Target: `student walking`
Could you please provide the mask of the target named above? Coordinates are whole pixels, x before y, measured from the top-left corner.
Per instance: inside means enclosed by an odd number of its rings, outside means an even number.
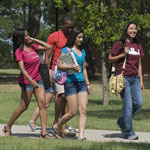
[[[53,71],[60,54],[62,49],[65,45],[68,39],[68,37],[74,25],[74,23],[73,18],[69,16],[65,16],[63,19],[61,26],[61,29],[59,31],[53,32],[53,33],[49,35],[47,43],[50,45],[51,49],[50,51],[46,51],[46,57],[50,59],[51,56],[51,65],[49,64],[51,70]],[[55,82],[54,82],[56,90],[56,94],[55,109],[55,116],[53,124],[57,123],[59,119],[64,113],[68,111],[67,108],[66,99],[64,93],[64,85],[60,85]],[[73,135],[72,133],[67,130],[66,129],[66,125],[64,125],[62,129],[63,130],[63,134],[72,135]],[[66,107],[66,111],[65,109]]]
[[[37,128],[38,130],[38,125],[37,127],[36,122],[38,118],[40,115],[40,110],[38,106],[35,110],[35,111],[32,116],[31,120],[29,121],[28,126],[30,127],[31,131],[33,131],[34,132]],[[46,108],[47,109],[50,105],[54,95],[55,95],[55,85],[51,85],[53,86],[47,89],[45,89],[45,94]]]
[[[122,70],[122,66],[126,55],[127,55],[127,57],[125,69],[124,73],[125,83],[125,87],[121,95],[123,107],[122,109],[123,111],[122,117],[118,119],[117,123],[120,128],[122,133],[123,133],[125,139],[134,140],[138,139],[138,136],[135,134],[132,123],[132,117],[138,112],[142,105],[142,90],[144,90],[143,80],[142,73],[142,66],[141,57],[145,56],[144,55],[144,52],[137,35],[137,27],[136,23],[135,23],[131,21],[131,22],[126,23],[123,29],[122,35],[120,39],[113,44],[111,51],[109,55],[109,61],[112,62],[117,62],[116,74],[120,74]]]
[[[81,140],[86,140],[86,138],[84,136],[84,131],[86,123],[86,110],[88,102],[88,93],[90,93],[90,86],[87,74],[86,67],[85,57],[86,55],[85,51],[82,47],[82,45],[84,37],[84,31],[77,27],[74,27],[71,32],[68,38],[68,40],[66,44],[61,53],[61,55],[63,55],[67,53],[67,48],[71,48],[71,52],[73,52],[77,61],[77,63],[80,65],[73,65],[75,64],[69,65],[65,65],[59,58],[58,65],[59,69],[63,70],[72,69],[76,71],[76,73],[72,74],[67,76],[67,80],[64,86],[65,90],[65,94],[68,105],[68,107],[69,111],[53,126],[53,130],[57,138],[62,138],[62,136],[61,129],[63,125],[76,115],[78,106],[80,115],[79,120],[79,135],[78,139]]]
[[[39,73],[40,58],[38,54],[37,55],[37,51],[44,50],[49,50],[50,48],[49,44],[46,43],[40,40],[33,38],[31,38],[26,30],[22,29],[17,29],[13,34],[13,45],[14,57],[17,64],[21,72],[19,77],[18,80],[21,90],[21,101],[18,107],[17,107],[6,125],[3,130],[6,136],[11,136],[11,128],[13,124],[19,117],[28,107],[31,100],[32,94],[34,94],[38,104],[40,112],[41,126],[41,138],[50,138],[52,137],[48,135],[46,131],[47,119],[46,107],[45,102],[45,90],[41,76]],[[33,42],[38,44],[33,44],[31,45],[32,41]]]

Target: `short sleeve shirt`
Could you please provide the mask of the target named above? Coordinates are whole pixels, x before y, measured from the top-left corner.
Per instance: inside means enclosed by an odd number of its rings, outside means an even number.
[[[53,52],[52,52],[53,54],[51,62],[52,63],[51,65],[51,69],[54,70],[54,68],[59,57],[62,49],[65,45],[67,41],[67,37],[65,37],[65,36],[61,30],[60,30],[58,31],[57,31],[49,35],[47,43],[51,46],[53,47]]]
[[[31,44],[34,46],[35,50],[34,49],[30,47],[31,51],[32,52],[28,52],[24,50],[20,51],[20,49],[18,48],[15,53],[15,58],[16,62],[23,61],[24,65],[26,71],[33,80],[38,81],[42,78],[41,77],[38,70],[39,70],[40,60],[40,58],[36,51],[37,51],[38,47],[39,46],[35,44]],[[30,83],[22,73],[20,73],[18,80],[19,83],[30,84]]]
[[[83,68],[83,64],[85,61],[86,54],[84,49],[82,49],[81,54],[81,56],[78,56],[73,50],[72,48],[71,51],[72,52],[73,52],[78,64],[79,64],[80,68],[81,71],[70,75],[67,75],[67,81],[66,82],[80,81],[84,81],[84,78],[82,70]],[[62,53],[66,54],[67,52],[67,47],[66,47],[62,49]]]
[[[128,49],[130,49],[128,53],[127,58],[125,69],[124,75],[129,76],[136,76],[138,73],[138,67],[139,59],[144,56],[144,52],[142,47],[141,44],[126,42],[125,41],[125,46],[130,48]],[[114,43],[112,47],[111,52],[114,56],[118,55],[124,52],[124,49],[121,43],[119,42],[121,41],[118,41]],[[121,73],[124,60],[124,58],[120,59],[117,63],[117,65],[116,74],[120,74]]]

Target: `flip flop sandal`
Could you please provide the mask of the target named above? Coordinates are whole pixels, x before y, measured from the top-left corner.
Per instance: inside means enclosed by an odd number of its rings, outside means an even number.
[[[75,137],[76,135],[76,133],[69,131],[71,130],[66,129],[64,130],[62,130],[62,134],[65,136],[71,137]]]
[[[10,127],[8,130],[7,126],[4,126],[3,131],[6,137],[7,136],[11,136],[12,135]]]
[[[81,141],[85,141],[88,140],[84,137],[80,139],[77,140]]]
[[[48,134],[42,135],[41,133],[40,138],[47,139],[53,139],[51,138],[53,137]]]
[[[61,139],[62,138],[62,134],[60,130],[55,128],[53,125],[52,129],[54,134],[57,139]]]

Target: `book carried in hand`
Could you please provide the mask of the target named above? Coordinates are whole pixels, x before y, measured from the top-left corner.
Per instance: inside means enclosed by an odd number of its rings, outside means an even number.
[[[68,65],[72,65],[74,61],[75,66],[76,65],[78,65],[78,64],[74,55],[73,52],[71,52],[60,56],[60,58],[64,64]],[[72,69],[69,69],[65,71],[68,73],[66,74],[70,75],[75,73],[78,72]]]

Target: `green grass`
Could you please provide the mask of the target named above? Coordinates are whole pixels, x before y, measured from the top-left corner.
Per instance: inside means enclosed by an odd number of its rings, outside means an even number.
[[[23,150],[27,149],[38,150],[42,149],[53,150],[60,150],[58,149],[65,150],[129,150],[127,149],[134,150],[148,150],[150,146],[148,143],[131,143],[103,142],[105,143],[99,142],[79,142],[75,140],[47,140],[27,138],[13,137],[7,138],[9,137],[0,137],[0,150]],[[120,96],[110,95],[110,106],[102,106],[102,90],[101,86],[100,81],[91,81],[92,92],[89,96],[88,108],[87,109],[87,121],[86,128],[93,129],[117,130],[119,130],[116,124],[117,118],[121,116],[122,112],[122,102],[121,104]],[[15,108],[19,105],[20,101],[20,87],[18,86],[17,79],[13,80],[7,79],[3,80],[3,78],[0,82],[0,123],[5,124],[7,123]],[[150,113],[150,89],[146,89],[143,93],[143,106],[140,112],[135,116],[133,120],[133,124],[135,131],[141,131],[148,132],[150,131],[149,127],[150,119],[149,115]],[[37,104],[35,99],[33,95],[31,102],[27,111],[23,113],[15,123],[17,125],[27,125],[28,121],[30,120],[33,113],[37,105]],[[48,120],[48,127],[51,126],[54,119],[54,98],[51,105],[47,110]],[[72,120],[67,123],[67,125],[78,129],[78,113]],[[7,71],[3,70],[3,73],[8,74],[15,74],[16,71],[11,70]],[[37,124],[40,125],[40,121],[38,118]],[[2,74],[2,70],[0,68],[0,74]]]
[[[102,103],[102,95],[101,86],[99,82],[91,82],[92,89],[92,93],[89,96],[89,98],[87,110],[87,121],[86,128],[93,129],[100,129],[115,130],[119,130],[118,125],[117,127],[116,122],[117,118],[121,116],[122,112],[121,110],[122,106],[122,105],[119,94],[117,97],[114,95],[110,95],[110,105],[108,106],[103,106]],[[0,84],[0,111],[1,115],[0,119],[0,123],[7,123],[8,119],[12,114],[15,108],[19,105],[20,101],[20,88],[16,81],[15,83],[13,80],[13,85],[10,81],[6,84]],[[150,90],[146,89],[143,93],[143,106],[141,111],[134,117],[133,122],[135,130],[136,131],[149,131],[149,125],[150,119],[149,115],[150,109],[150,100],[149,102],[150,96],[149,94]],[[33,95],[31,102],[27,111],[23,113],[15,123],[15,124],[26,125],[31,118],[32,115],[34,111],[37,106],[37,103]],[[49,107],[47,111],[48,115],[48,126],[51,126],[54,118],[54,98],[50,107]],[[68,122],[68,126],[72,126],[73,127],[78,128],[78,113],[77,116],[72,119],[72,120]],[[37,124],[40,125],[40,121],[38,118]]]
[[[19,69],[0,69],[0,74],[11,74],[9,75],[14,74],[19,74],[20,70],[19,72]]]
[[[89,142],[85,141],[82,142],[74,140],[58,140],[52,139],[52,140],[34,139],[28,138],[10,137],[0,137],[0,150],[148,150],[150,146],[150,144],[146,143],[126,143],[108,142],[103,142],[105,143],[99,142]]]

